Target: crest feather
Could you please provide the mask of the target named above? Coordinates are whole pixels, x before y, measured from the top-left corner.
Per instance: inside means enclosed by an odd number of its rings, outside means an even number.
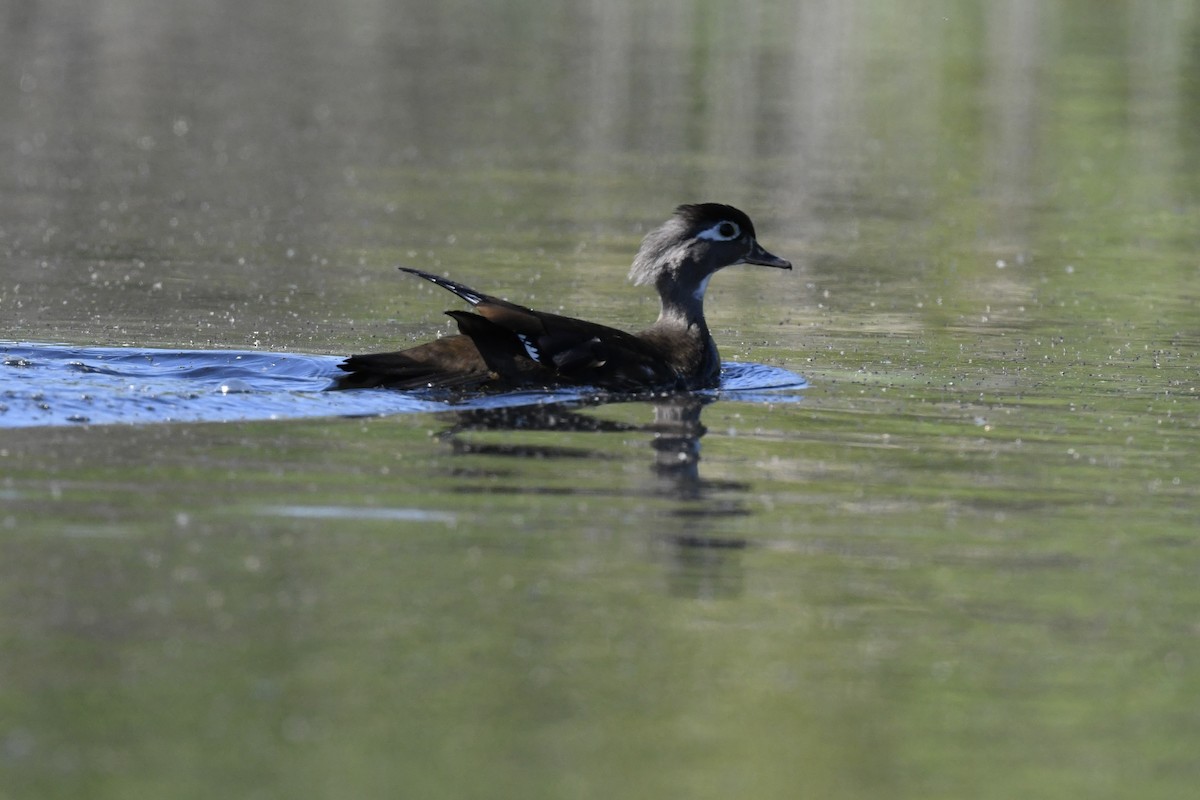
[[[732,206],[716,203],[680,204],[669,220],[646,235],[632,264],[629,277],[636,285],[655,284],[663,274],[672,274],[678,271],[678,264],[687,257],[686,245],[697,233],[723,221],[735,222],[741,230],[753,238],[755,234],[753,224],[745,213]]]

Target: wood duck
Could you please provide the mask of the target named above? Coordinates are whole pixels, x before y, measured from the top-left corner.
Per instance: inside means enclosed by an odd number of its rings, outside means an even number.
[[[746,263],[791,270],[791,263],[770,253],[757,243],[753,224],[745,213],[729,205],[707,203],[678,206],[671,218],[644,238],[629,274],[635,284],[653,284],[660,296],[661,310],[656,323],[635,335],[596,323],[534,310],[482,293],[454,281],[416,269],[399,268],[449,290],[472,306],[474,311],[448,311],[461,332],[398,352],[351,356],[338,366],[348,374],[338,377],[332,389],[387,387],[393,388],[506,389],[584,385],[612,391],[683,390],[716,387],[719,382],[720,359],[703,314],[703,297],[712,274],[727,266]]]

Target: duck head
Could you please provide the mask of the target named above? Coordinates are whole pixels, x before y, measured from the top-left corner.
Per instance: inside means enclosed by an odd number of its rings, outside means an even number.
[[[722,268],[739,264],[752,264],[791,270],[791,263],[767,251],[757,242],[753,223],[745,213],[732,206],[714,203],[680,205],[668,221],[646,235],[631,267],[630,278],[636,285],[653,284],[658,291],[663,304],[663,316],[682,316],[689,320],[701,320],[703,296],[712,275]]]

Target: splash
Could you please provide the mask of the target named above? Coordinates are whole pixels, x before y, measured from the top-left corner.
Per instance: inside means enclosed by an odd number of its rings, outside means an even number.
[[[179,351],[160,349],[81,347],[48,344],[0,343],[0,428],[86,424],[132,424],[266,420],[330,416],[369,416],[483,408],[499,408],[596,398],[596,392],[583,388],[476,395],[455,395],[381,389],[327,391],[342,357],[254,351],[208,350]],[[791,402],[806,385],[804,378],[779,368],[750,363],[728,363],[723,366],[721,387],[705,394],[751,402]]]

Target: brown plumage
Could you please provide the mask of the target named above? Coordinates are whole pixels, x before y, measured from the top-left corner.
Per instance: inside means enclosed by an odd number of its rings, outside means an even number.
[[[533,310],[477,291],[454,281],[413,268],[399,268],[453,292],[472,306],[474,311],[448,311],[461,333],[397,352],[352,356],[338,366],[348,374],[338,377],[333,388],[344,389],[384,386],[393,388],[504,389],[582,385],[617,391],[708,388],[718,384],[720,360],[703,316],[703,297],[710,276],[722,267],[744,263],[790,269],[792,264],[767,252],[757,243],[752,222],[744,213],[730,206],[710,203],[679,206],[671,219],[645,237],[629,275],[637,284],[654,283],[661,300],[660,318],[649,328],[636,335],[588,321]]]

